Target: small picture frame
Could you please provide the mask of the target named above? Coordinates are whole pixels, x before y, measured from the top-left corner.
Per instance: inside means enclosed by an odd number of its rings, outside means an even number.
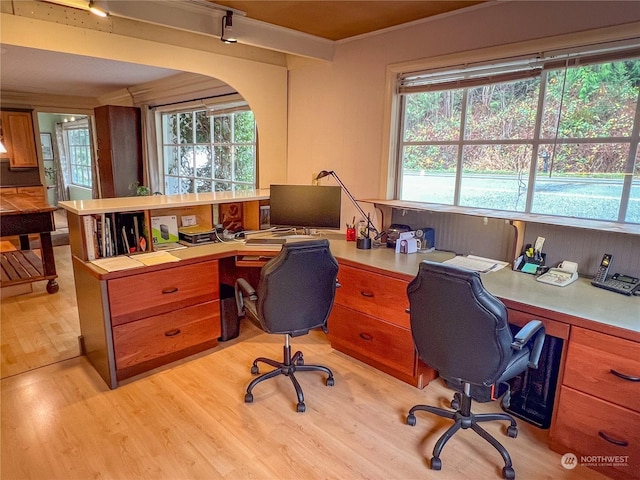
[[[41,142],[41,146],[43,155],[43,160],[54,160],[52,141],[52,137],[51,133],[40,133]]]
[[[260,229],[262,230],[269,229],[270,227],[270,207],[271,206],[268,205],[264,206],[260,206]]]

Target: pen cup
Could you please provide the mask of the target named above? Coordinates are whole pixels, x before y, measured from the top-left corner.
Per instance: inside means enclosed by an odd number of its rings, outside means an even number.
[[[355,227],[348,227],[346,231],[346,241],[356,241],[356,231]]]
[[[359,249],[371,249],[372,247],[372,241],[371,239],[366,237],[362,237],[357,239],[356,248]]]

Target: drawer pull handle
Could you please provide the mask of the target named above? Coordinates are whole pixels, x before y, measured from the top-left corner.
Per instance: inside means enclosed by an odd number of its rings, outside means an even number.
[[[169,294],[177,292],[179,290],[177,287],[173,287],[171,288],[163,289],[162,292],[164,294]]]
[[[599,436],[608,442],[619,446],[626,447],[630,444],[627,441],[623,440],[619,440],[612,437],[608,435],[604,432],[599,430],[598,434]]]
[[[369,291],[360,291],[361,295],[365,297],[372,298],[374,297],[374,293]]]
[[[611,368],[610,373],[622,379],[634,382],[640,382],[640,377],[628,375],[619,372]]]
[[[360,333],[359,335],[362,339],[366,341],[370,341],[373,340],[373,336],[371,334],[362,332],[364,333]]]
[[[177,335],[181,333],[181,330],[177,328],[175,329],[170,330],[166,332],[165,331],[165,336],[170,337],[176,336]]]

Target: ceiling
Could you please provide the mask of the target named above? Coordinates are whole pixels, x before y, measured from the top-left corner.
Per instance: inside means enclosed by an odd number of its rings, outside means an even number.
[[[325,39],[340,40],[467,7],[482,3],[486,0],[464,1],[455,0],[373,1],[362,0],[346,1],[316,1],[222,0],[214,2],[207,0],[214,5],[232,8],[237,15],[305,33]],[[0,88],[5,91],[61,95],[97,97],[131,86],[156,80],[179,73],[173,70],[20,47],[5,44],[0,47]]]
[[[311,0],[303,1],[288,0],[282,1],[248,0],[208,0],[212,3],[228,7],[246,13],[247,17],[331,40],[339,40],[376,31],[432,16],[450,12],[485,2],[486,0],[467,1],[463,0],[416,0],[374,1],[362,0],[340,1]]]
[[[0,48],[0,85],[3,91],[24,92],[57,95],[67,95],[91,97],[98,97],[121,89],[174,75],[180,72],[174,70],[151,67],[90,57],[28,48],[3,44]]]

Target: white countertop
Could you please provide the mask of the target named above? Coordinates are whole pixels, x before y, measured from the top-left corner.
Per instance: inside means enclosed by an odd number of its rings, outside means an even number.
[[[84,200],[62,201],[57,204],[68,211],[78,215],[98,214],[112,212],[126,212],[140,210],[147,210],[184,207],[200,205],[204,205],[261,200],[266,200],[270,199],[269,189],[251,189],[251,190],[217,192],[194,193],[171,195],[160,195],[125,197]]]
[[[508,265],[499,271],[481,274],[481,278],[487,290],[500,298],[568,315],[633,331],[640,332],[640,297],[623,295],[592,286],[589,278],[581,278],[564,288],[538,282],[533,275],[514,271]],[[403,274],[413,277],[417,274],[419,262],[423,260],[442,261],[452,257],[453,253],[436,251],[431,253],[396,254],[394,250],[382,247],[369,250],[357,250],[354,243],[341,240],[331,240],[331,249],[335,257],[380,269]]]

